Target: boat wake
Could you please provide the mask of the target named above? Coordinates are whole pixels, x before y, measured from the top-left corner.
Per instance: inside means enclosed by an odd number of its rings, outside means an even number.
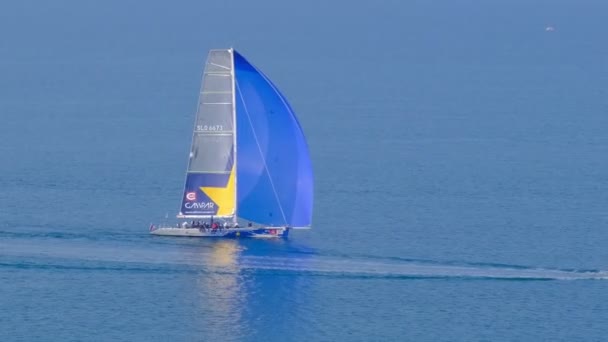
[[[363,259],[355,260],[325,259],[308,260],[278,259],[250,259],[245,262],[243,267],[262,270],[269,270],[298,272],[307,272],[315,275],[353,277],[360,278],[433,279],[458,278],[463,279],[525,280],[608,280],[608,271],[568,270],[538,268],[518,266],[456,266],[449,263],[443,264],[439,263],[429,264],[425,262],[421,263],[413,261],[368,261]]]
[[[249,255],[246,248],[233,241],[220,242],[204,245],[187,243],[178,245],[157,245],[151,248],[149,244],[135,244],[128,242],[123,245],[114,241],[110,243],[92,243],[77,244],[72,241],[56,240],[52,243],[18,239],[10,239],[13,241],[0,241],[0,268],[43,269],[65,269],[111,271],[128,271],[173,273],[177,272],[218,273],[251,273],[348,278],[427,279],[500,280],[542,281],[551,280],[608,280],[608,271],[600,270],[580,270],[539,268],[514,265],[454,262],[380,257],[376,256],[330,256],[317,252],[303,253],[296,251],[285,251],[275,255]]]

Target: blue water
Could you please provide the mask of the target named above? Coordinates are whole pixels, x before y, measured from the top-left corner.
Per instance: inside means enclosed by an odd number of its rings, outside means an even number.
[[[608,336],[608,95],[608,51],[605,1],[451,1],[283,2],[119,1],[89,2],[68,0],[51,2],[24,1],[0,3],[0,336],[2,341],[56,340],[189,341],[461,341],[532,340],[601,341]],[[209,48],[235,46],[279,85],[296,111],[309,141],[315,173],[314,230],[294,233],[288,241],[210,240],[152,237],[147,234],[148,224],[178,210],[202,65]]]

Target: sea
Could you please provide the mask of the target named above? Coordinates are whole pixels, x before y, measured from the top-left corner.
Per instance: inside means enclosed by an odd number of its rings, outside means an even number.
[[[601,0],[480,0],[244,1],[27,0],[0,2],[0,341],[608,341],[608,109],[608,2]],[[148,235],[149,224],[175,220],[181,197],[202,70],[208,49],[235,47],[273,81],[290,101],[308,140],[315,177],[313,229],[294,232],[285,240],[171,238]]]

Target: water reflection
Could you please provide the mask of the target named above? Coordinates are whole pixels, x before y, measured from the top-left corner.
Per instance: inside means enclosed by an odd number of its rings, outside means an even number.
[[[238,269],[237,259],[238,255],[242,250],[243,248],[238,244],[238,240],[224,240],[222,241],[218,241],[213,243],[211,247],[211,252],[206,261],[208,266],[215,267],[219,267],[224,269],[228,271],[237,271]]]
[[[202,325],[202,334],[210,339],[227,340],[239,339],[244,336],[242,320],[243,307],[246,303],[246,293],[243,289],[243,279],[239,265],[238,258],[242,249],[236,240],[223,240],[221,241],[214,241],[209,244],[210,250],[203,247],[199,256],[208,272],[199,273],[197,279],[200,316],[203,320]]]
[[[297,307],[304,299],[306,291],[299,289],[306,280],[296,274],[289,274],[264,267],[255,267],[260,264],[272,264],[278,260],[282,263],[294,257],[290,251],[289,242],[282,240],[263,241],[249,240],[220,240],[206,243],[200,251],[199,256],[206,270],[197,275],[199,315],[202,319],[201,332],[205,339],[240,340],[266,334],[271,326],[274,330],[291,329],[289,322],[295,323],[294,316],[297,316]],[[284,317],[291,317],[286,323]],[[277,322],[282,322],[279,328]],[[302,260],[300,255],[297,259]]]

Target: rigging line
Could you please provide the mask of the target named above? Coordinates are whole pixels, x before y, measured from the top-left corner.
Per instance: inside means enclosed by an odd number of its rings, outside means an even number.
[[[201,79],[201,84],[197,103],[197,107],[194,119],[194,127],[198,121],[200,113],[200,104],[205,87],[205,76],[207,69],[207,65],[205,65]],[[191,140],[190,149],[184,181],[184,191],[185,193],[188,179],[188,172],[192,164],[193,155],[195,151],[194,150],[194,143],[197,131],[193,130]],[[210,52],[207,57],[206,64],[211,62],[209,61],[211,54]],[[178,216],[182,214],[181,207],[178,211]],[[183,205],[184,199],[182,199],[182,207]]]
[[[283,96],[278,90],[272,82],[268,79],[264,73],[259,70],[256,66],[252,65],[251,65],[255,70],[267,83],[273,90],[275,93],[281,100],[284,106],[291,115],[292,120],[294,121],[300,130],[300,131],[303,135],[302,128],[297,118],[293,112],[291,107]],[[307,151],[308,149],[308,145],[305,139],[304,141],[304,145],[306,149]]]
[[[267,83],[281,100],[283,104],[287,109],[291,115],[292,118],[301,130],[302,130],[301,126],[295,115],[292,110],[290,105],[288,104],[283,96],[277,89],[271,81],[267,78],[265,74],[260,71],[256,66],[252,65],[252,66],[259,75],[262,76]]]
[[[240,98],[242,102],[250,125],[252,129],[253,135],[261,157],[264,167],[269,178],[272,189],[278,204],[284,221],[286,225],[288,224],[280,201],[277,193],[265,159],[254,128],[245,102],[237,80],[235,79],[235,84],[239,94],[239,98]]]

